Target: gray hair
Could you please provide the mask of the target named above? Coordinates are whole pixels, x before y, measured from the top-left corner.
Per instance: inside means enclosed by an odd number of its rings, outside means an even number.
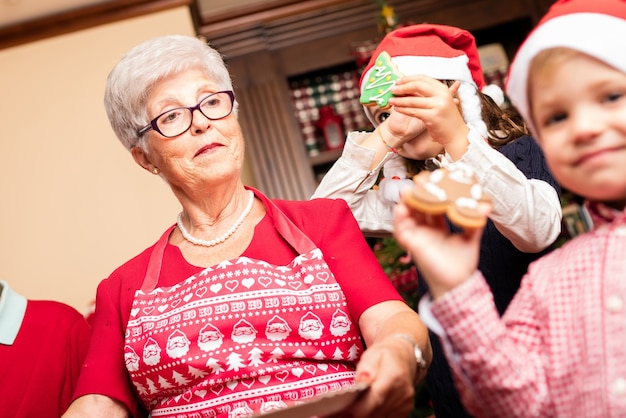
[[[107,77],[104,100],[105,109],[113,130],[124,147],[129,150],[134,147],[143,145],[136,131],[150,122],[147,110],[147,100],[154,86],[161,80],[169,76],[191,69],[199,69],[218,85],[219,90],[233,90],[231,78],[221,55],[204,41],[191,36],[169,35],[148,40],[131,49],[115,66]]]

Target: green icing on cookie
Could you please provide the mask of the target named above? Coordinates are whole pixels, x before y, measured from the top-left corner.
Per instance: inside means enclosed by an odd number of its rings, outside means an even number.
[[[391,60],[391,56],[386,51],[382,51],[377,58],[367,79],[364,84],[360,98],[360,102],[365,105],[370,105],[375,104],[380,107],[384,108],[389,106],[388,101],[393,95],[390,90],[395,84],[398,79],[402,77]]]

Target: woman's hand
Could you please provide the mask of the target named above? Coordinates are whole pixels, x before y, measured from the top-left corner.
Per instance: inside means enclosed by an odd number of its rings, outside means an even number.
[[[477,269],[479,257],[479,249],[482,229],[474,229],[466,230],[461,233],[451,233],[443,215],[428,215],[412,209],[406,205],[404,195],[394,209],[394,236],[400,245],[406,249],[411,255],[422,275],[428,284],[430,292],[433,298],[439,297],[468,279]],[[486,217],[491,206],[487,204],[480,204],[480,208]]]
[[[438,80],[422,75],[416,75],[400,78],[392,89],[394,96],[389,102],[393,107],[393,111],[388,119],[387,129],[395,136],[406,137],[406,128],[402,124],[407,122],[400,119],[400,115],[419,119],[433,140],[441,144],[455,160],[461,157],[467,149],[469,128],[464,121],[456,94],[460,86],[460,82],[456,82],[450,87]],[[396,118],[391,117],[397,112]]]
[[[398,337],[390,337],[378,343],[365,351],[357,367],[355,381],[369,383],[369,388],[360,401],[356,403],[350,411],[352,417],[369,417],[373,418],[390,417],[406,417],[414,407],[414,387],[413,378],[419,372],[420,381],[425,373],[423,369],[418,369],[411,343]]]
[[[389,301],[375,305],[364,312],[359,321],[367,347],[357,366],[355,381],[369,383],[370,387],[357,402],[340,416],[355,418],[407,417],[414,406],[415,383],[424,380],[427,368],[418,367],[412,339],[421,350],[427,365],[431,362],[432,354],[427,330],[417,314],[401,301]]]

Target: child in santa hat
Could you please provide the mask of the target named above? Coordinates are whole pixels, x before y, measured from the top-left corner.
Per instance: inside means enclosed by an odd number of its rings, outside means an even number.
[[[381,192],[396,200],[400,192],[384,190],[394,180],[383,180],[380,190],[371,190],[384,164],[386,178],[390,178],[391,169],[397,170],[395,177],[404,178],[409,164],[409,176],[436,163],[443,166],[466,165],[472,168],[485,192],[493,197],[493,209],[483,237],[480,265],[494,294],[498,311],[502,314],[515,293],[529,263],[548,251],[561,231],[561,210],[558,185],[547,168],[541,150],[532,138],[526,135],[524,123],[515,112],[504,110],[495,102],[503,103],[502,90],[485,85],[475,41],[469,32],[454,27],[429,24],[419,24],[401,28],[387,34],[378,46],[361,79],[361,89],[372,73],[375,61],[381,51],[389,52],[392,61],[404,75],[393,88],[394,97],[389,100],[390,109],[366,106],[366,113],[376,128],[373,133],[353,132],[349,134],[342,156],[324,177],[314,196],[343,198],[347,201],[364,232],[391,233],[393,226],[392,221],[393,205],[379,198]],[[437,418],[466,416],[457,393],[442,349],[437,338],[431,333],[434,357],[428,373],[427,381]],[[420,281],[421,294],[427,291],[424,282]],[[485,93],[497,97],[496,102]]]
[[[448,231],[433,224],[424,224],[424,217],[400,203],[395,211],[395,236],[413,255],[430,287],[430,295],[421,299],[420,308],[421,317],[441,336],[457,382],[463,387],[461,395],[468,410],[480,417],[626,417],[626,251],[626,23],[626,3],[622,0],[561,0],[556,2],[521,46],[510,69],[507,93],[528,123],[544,152],[550,169],[561,184],[585,199],[594,223],[592,230],[571,240],[561,248],[531,264],[518,292],[501,319],[478,264],[480,231],[453,236]]]

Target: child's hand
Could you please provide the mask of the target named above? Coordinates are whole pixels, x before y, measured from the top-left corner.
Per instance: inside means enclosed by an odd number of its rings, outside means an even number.
[[[378,129],[385,130],[385,138],[393,138],[394,147],[398,149],[402,148],[404,144],[418,137],[426,131],[425,123],[419,119],[406,114],[398,112],[393,109],[389,114],[388,118],[380,125]]]
[[[458,105],[459,101],[455,97],[460,84],[458,81],[449,87],[438,80],[422,75],[416,75],[401,78],[392,89],[394,96],[389,102],[393,107],[395,112],[421,120],[433,140],[441,144],[455,160],[460,158],[467,150],[469,129],[464,120]],[[390,131],[393,126],[389,126]]]
[[[398,242],[402,246],[410,253],[427,283],[433,298],[437,298],[467,280],[476,271],[478,264],[480,240],[482,233],[482,229],[472,229],[456,234],[451,233],[443,215],[428,215],[409,208],[406,204],[404,195],[399,203],[394,209],[394,236]],[[487,213],[490,208],[487,204],[480,209]]]

